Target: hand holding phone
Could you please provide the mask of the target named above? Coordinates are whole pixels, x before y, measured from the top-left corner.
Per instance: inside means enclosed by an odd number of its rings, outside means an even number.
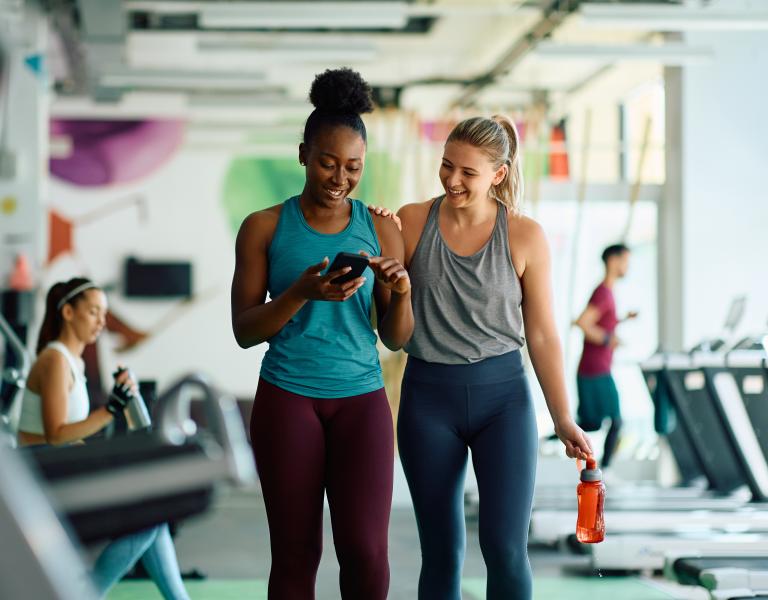
[[[328,269],[327,273],[338,271],[346,267],[350,267],[350,270],[346,273],[329,280],[331,284],[338,285],[348,282],[361,276],[368,266],[369,262],[368,258],[362,255],[344,252],[339,252]]]
[[[322,262],[311,266],[306,269],[292,287],[293,293],[306,300],[343,301],[352,296],[366,281],[365,277],[360,276],[368,265],[368,261],[366,257],[349,253],[339,253],[335,258],[332,265],[328,267],[329,261],[327,256]]]

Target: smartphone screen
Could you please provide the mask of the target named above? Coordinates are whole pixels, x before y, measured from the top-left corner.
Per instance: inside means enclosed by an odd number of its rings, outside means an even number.
[[[348,266],[351,267],[351,271],[335,278],[329,282],[333,284],[342,284],[352,280],[361,276],[368,264],[368,258],[362,255],[344,252],[340,252],[336,256],[326,272],[330,272],[338,270]]]

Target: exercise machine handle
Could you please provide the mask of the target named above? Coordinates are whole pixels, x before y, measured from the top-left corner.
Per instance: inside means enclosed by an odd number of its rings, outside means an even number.
[[[235,399],[230,395],[222,393],[211,384],[207,377],[199,373],[190,373],[180,379],[161,395],[158,400],[159,410],[156,433],[166,442],[173,445],[180,445],[197,430],[191,418],[191,401],[193,397],[192,389],[201,392],[208,418],[208,429],[223,453],[223,457],[228,466],[229,475],[232,482],[238,485],[247,485],[253,483],[257,477],[252,453]]]

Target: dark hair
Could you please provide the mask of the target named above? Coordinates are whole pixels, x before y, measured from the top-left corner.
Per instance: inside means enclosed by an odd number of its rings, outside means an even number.
[[[323,72],[315,77],[310,90],[309,99],[315,108],[309,116],[306,122],[303,135],[303,143],[309,144],[319,130],[325,127],[347,126],[358,133],[367,144],[366,128],[359,114],[372,112],[374,108],[369,84],[361,76],[358,72],[348,68],[340,68]]]
[[[611,245],[605,248],[602,253],[601,258],[605,265],[611,257],[615,256],[619,256],[625,253],[631,251],[629,247],[622,243]]]
[[[48,343],[58,338],[61,332],[63,322],[61,310],[65,304],[75,305],[83,297],[85,292],[91,289],[101,289],[87,278],[77,277],[65,282],[58,282],[51,287],[46,297],[44,318],[40,330],[36,349],[38,354],[43,350]],[[69,297],[67,296],[79,288],[83,289]]]

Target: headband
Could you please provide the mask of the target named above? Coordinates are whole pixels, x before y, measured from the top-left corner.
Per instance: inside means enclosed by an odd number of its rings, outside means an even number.
[[[81,284],[69,292],[58,302],[57,307],[57,311],[62,309],[63,306],[73,298],[79,294],[89,289],[93,289],[98,287],[92,282],[88,281]]]

